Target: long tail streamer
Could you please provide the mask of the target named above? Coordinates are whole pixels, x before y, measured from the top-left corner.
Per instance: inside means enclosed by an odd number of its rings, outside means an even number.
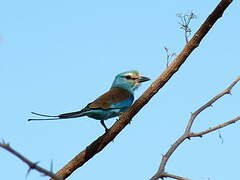
[[[32,114],[44,117],[51,117],[49,118],[40,118],[28,119],[28,121],[33,121],[48,120],[59,120],[60,119],[59,116],[49,115],[42,114],[34,112],[31,112]]]

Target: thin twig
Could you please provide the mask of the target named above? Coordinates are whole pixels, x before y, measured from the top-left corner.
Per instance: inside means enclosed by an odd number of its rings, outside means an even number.
[[[170,53],[169,50],[169,49],[170,48],[164,47],[164,49],[166,53],[166,58],[167,60],[166,67],[168,67],[172,58],[175,56],[176,56],[176,55],[175,51],[174,53]]]
[[[182,13],[178,13],[177,16],[178,17],[180,18],[181,22],[177,22],[180,24],[180,29],[183,29],[185,34],[185,39],[186,43],[188,43],[188,39],[191,34],[192,31],[189,25],[190,25],[191,20],[192,20],[198,17],[192,12],[188,13],[190,14],[185,14],[183,15]]]
[[[31,170],[34,169],[44,174],[45,175],[50,177],[54,179],[55,180],[63,180],[63,178],[59,177],[53,173],[37,165],[38,162],[34,163],[33,162],[29,160],[18,152],[12,148],[10,146],[8,143],[5,143],[4,140],[1,144],[0,142],[0,147],[1,147],[14,155],[24,162],[29,166],[29,168],[27,172],[27,176]]]
[[[210,127],[209,129],[196,133],[191,133],[190,132],[189,137],[202,137],[204,135],[220,129],[229,125],[235,123],[240,120],[240,116],[237,117],[233,119],[218,125],[213,127]]]
[[[190,179],[175,175],[167,173],[163,173],[160,177],[157,178],[170,178],[178,180],[190,180]]]
[[[206,35],[216,22],[222,15],[223,13],[232,2],[232,0],[222,0],[215,9],[208,17],[195,34],[192,38],[185,46],[179,55],[175,59],[168,67],[150,86],[134,103],[128,111],[128,112],[122,114],[119,120],[115,122],[113,126],[109,130],[108,132],[101,136],[93,142],[77,155],[70,161],[61,169],[57,173],[57,175],[65,179],[73,173],[77,169],[87,162],[90,159],[104,148],[121,132],[123,128],[127,126],[131,120],[150,100],[168,81],[178,70],[192,52],[192,51],[198,47],[201,41]]]
[[[157,173],[149,180],[156,180],[160,178],[165,172],[165,167],[168,161],[168,160],[175,151],[185,140],[190,138],[191,137],[201,137],[206,134],[214,131],[234,123],[240,119],[240,117],[238,117],[232,120],[228,121],[224,123],[208,129],[209,130],[202,131],[198,133],[191,133],[191,128],[196,117],[204,110],[210,106],[215,102],[222,97],[227,94],[231,94],[231,91],[234,86],[235,85],[236,85],[239,80],[240,82],[240,75],[237,79],[232,82],[228,88],[218,94],[209,101],[194,112],[191,116],[188,122],[187,128],[186,129],[182,136],[179,137],[175,142],[163,156],[158,170]]]
[[[215,102],[223,96],[227,94],[231,94],[231,91],[233,87],[240,79],[240,77],[238,77],[229,87],[217,95],[215,96],[209,101],[198,109],[193,113],[192,113],[189,121],[185,130],[186,133],[189,133],[195,119],[200,113],[209,107],[211,107],[214,102]]]

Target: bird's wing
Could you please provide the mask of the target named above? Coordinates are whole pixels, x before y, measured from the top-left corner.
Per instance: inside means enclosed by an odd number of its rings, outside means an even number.
[[[88,104],[86,107],[79,111],[61,114],[56,116],[41,114],[33,112],[32,113],[36,115],[47,117],[51,117],[50,118],[44,119],[29,119],[29,121],[36,120],[52,120],[65,119],[79,117],[86,115],[88,112],[94,109],[98,110],[99,109],[103,110],[114,109],[119,109],[126,108],[130,107],[134,99],[133,95],[131,94],[127,91],[121,88],[111,88],[109,91],[99,97],[94,101],[93,102]]]
[[[134,99],[133,95],[131,94],[127,91],[121,88],[111,88],[109,91],[99,97],[94,101],[91,103],[87,105],[86,109],[102,109],[119,108],[130,107]]]

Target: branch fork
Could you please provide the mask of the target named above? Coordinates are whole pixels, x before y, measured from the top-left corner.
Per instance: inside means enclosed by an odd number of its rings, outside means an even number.
[[[156,180],[160,178],[164,178],[166,174],[165,169],[167,162],[170,157],[178,147],[183,142],[187,139],[189,139],[192,137],[201,137],[204,135],[220,129],[236,122],[240,120],[240,116],[237,117],[224,123],[209,128],[209,129],[194,133],[195,132],[191,132],[191,129],[195,120],[199,114],[205,110],[209,107],[210,107],[218,100],[225,95],[230,94],[233,87],[240,81],[240,77],[239,77],[231,83],[229,87],[221,92],[215,96],[205,104],[192,113],[185,129],[185,131],[182,136],[179,137],[175,142],[169,149],[166,154],[163,155],[162,158],[160,165],[160,166],[157,172],[150,180]],[[179,180],[185,179],[181,177]]]

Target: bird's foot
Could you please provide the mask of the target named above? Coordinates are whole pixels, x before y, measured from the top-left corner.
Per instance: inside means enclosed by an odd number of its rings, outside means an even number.
[[[131,124],[132,120],[132,119],[127,123],[130,124]]]
[[[108,133],[109,131],[109,129],[107,128],[105,128],[105,133]]]

